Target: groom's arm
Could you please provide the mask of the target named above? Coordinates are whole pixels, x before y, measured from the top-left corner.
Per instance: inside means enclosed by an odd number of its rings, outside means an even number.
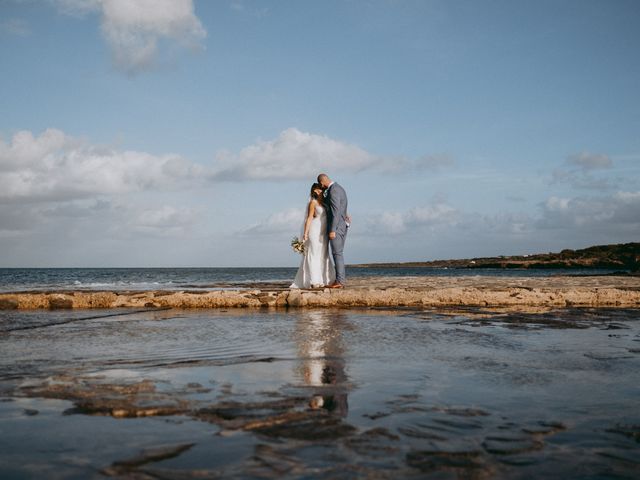
[[[329,238],[331,239],[335,238],[335,236],[340,212],[341,194],[340,196],[337,190],[334,195],[329,195],[329,207],[331,211],[331,222],[329,230]]]

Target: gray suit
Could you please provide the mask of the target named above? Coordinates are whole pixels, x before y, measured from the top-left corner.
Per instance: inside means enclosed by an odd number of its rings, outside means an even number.
[[[340,185],[334,182],[326,192],[327,214],[328,226],[327,233],[336,232],[336,237],[330,241],[332,254],[336,271],[336,282],[344,284],[346,279],[346,273],[343,255],[343,251],[347,233],[347,225],[346,221],[348,204],[346,192]]]

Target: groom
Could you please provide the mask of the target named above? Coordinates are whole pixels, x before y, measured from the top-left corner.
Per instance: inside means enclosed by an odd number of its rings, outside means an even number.
[[[336,281],[328,287],[331,288],[343,288],[346,280],[346,274],[343,253],[344,244],[346,239],[348,225],[347,202],[347,196],[345,191],[340,185],[333,181],[325,174],[320,174],[317,179],[324,189],[325,202],[327,206],[328,232],[336,273]]]

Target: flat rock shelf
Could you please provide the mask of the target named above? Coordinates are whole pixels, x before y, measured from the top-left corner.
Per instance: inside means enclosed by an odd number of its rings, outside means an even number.
[[[348,287],[343,289],[328,289],[290,290],[285,283],[221,284],[219,288],[200,290],[101,291],[93,290],[36,291],[0,293],[0,310],[22,309],[155,308],[226,308],[243,307],[247,308],[356,307],[439,307],[448,306],[528,308],[535,307],[613,307],[640,308],[640,276],[569,276],[549,277],[491,277],[487,276],[435,277],[412,276],[356,277],[349,279]]]

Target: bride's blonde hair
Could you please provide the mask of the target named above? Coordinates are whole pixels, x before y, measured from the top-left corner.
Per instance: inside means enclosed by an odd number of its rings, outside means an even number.
[[[314,192],[314,190],[318,189],[322,190],[323,188],[321,184],[319,183],[313,183],[310,190],[310,194],[311,198],[318,199],[319,195]]]

